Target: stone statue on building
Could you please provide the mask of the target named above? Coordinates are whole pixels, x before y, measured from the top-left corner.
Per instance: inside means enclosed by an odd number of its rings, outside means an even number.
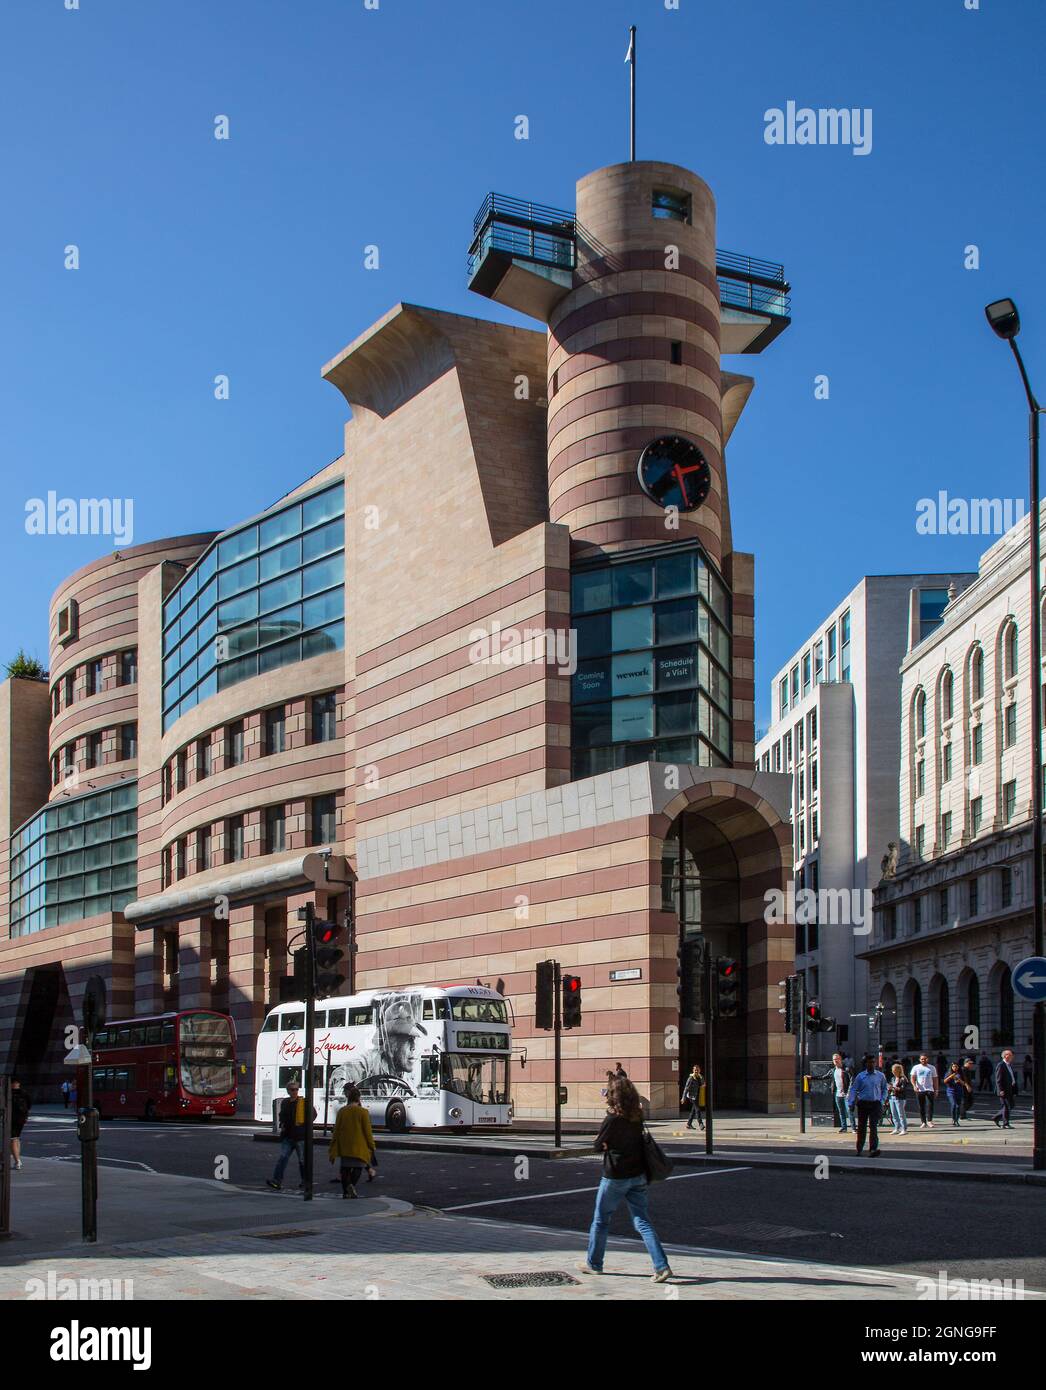
[[[881,861],[881,880],[893,879],[896,875],[899,853],[897,842],[888,842],[887,850]]]

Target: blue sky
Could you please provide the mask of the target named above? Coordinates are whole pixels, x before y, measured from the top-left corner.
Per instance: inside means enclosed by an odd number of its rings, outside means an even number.
[[[1023,310],[1022,350],[1046,397],[1042,67],[1046,12],[1037,0],[918,0],[680,0],[678,11],[657,0],[381,0],[376,12],[357,0],[79,0],[6,0],[0,17],[2,156],[0,434],[0,657],[23,646],[46,662],[46,603],[61,578],[108,548],[106,538],[26,535],[25,500],[34,496],[134,497],[135,541],[225,526],[261,508],[341,452],[344,400],[318,376],[321,365],[401,298],[469,314],[513,318],[465,289],[465,257],[474,210],[489,189],[570,208],[580,174],[627,157],[627,25],[639,25],[639,154],[695,168],[717,193],[720,247],[783,262],[793,289],[793,326],[760,357],[724,359],[758,384],[728,453],[735,545],[757,554],[758,723],[766,722],[772,672],[863,573],[974,568],[985,539],[916,535],[915,502],[942,489],[954,496],[1026,496],[1026,425],[1015,367],[982,318],[986,301],[1012,293]],[[764,111],[787,103],[873,109],[873,151],[765,144]],[[380,246],[381,270],[363,269],[363,247]],[[213,377],[230,376],[230,400],[214,401]],[[229,116],[230,140],[213,139],[215,116]],[[530,140],[513,138],[516,115],[529,116]],[[80,270],[63,268],[66,245],[79,246]],[[979,247],[980,270],[964,269],[966,246]],[[829,376],[829,400],[813,397],[818,374]]]

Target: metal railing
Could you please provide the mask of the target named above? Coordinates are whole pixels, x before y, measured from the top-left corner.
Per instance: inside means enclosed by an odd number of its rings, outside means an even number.
[[[736,275],[740,278],[763,283],[784,290],[788,288],[784,275],[784,269],[781,264],[741,255],[716,248],[716,262],[717,274]]]
[[[537,231],[516,226],[506,226],[494,220],[486,226],[473,243],[468,256],[468,273],[470,278],[488,253],[495,250],[504,252],[518,258],[557,268],[573,269],[576,259],[575,242],[571,239],[552,236]]]
[[[575,229],[575,217],[571,212],[491,192],[486,196],[474,219],[474,237],[478,237],[483,227],[491,220],[513,222],[519,225],[544,227],[558,231],[560,235],[573,238]]]
[[[720,301],[723,306],[771,316],[790,317],[790,297],[782,289],[723,274],[717,267],[717,278],[720,294]]]
[[[473,220],[474,237],[468,253],[468,274],[471,279],[487,255],[494,250],[550,267],[571,270],[577,265],[577,243],[580,227],[573,212],[491,192],[485,197]],[[782,264],[716,249],[716,272],[722,305],[776,318],[790,316],[789,288]]]

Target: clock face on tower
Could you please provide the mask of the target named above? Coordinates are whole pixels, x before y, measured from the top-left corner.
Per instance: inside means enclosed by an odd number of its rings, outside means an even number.
[[[643,491],[650,500],[664,508],[674,507],[681,512],[692,512],[705,501],[711,488],[711,470],[704,456],[695,444],[678,436],[663,436],[653,441],[644,448],[638,463],[638,480]]]

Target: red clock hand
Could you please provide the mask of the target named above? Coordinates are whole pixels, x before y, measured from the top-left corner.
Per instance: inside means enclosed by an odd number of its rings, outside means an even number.
[[[686,467],[685,468],[678,464],[673,465],[672,473],[675,477],[685,504],[689,504],[689,495],[684,480],[684,475],[699,470],[701,465],[697,464]]]

